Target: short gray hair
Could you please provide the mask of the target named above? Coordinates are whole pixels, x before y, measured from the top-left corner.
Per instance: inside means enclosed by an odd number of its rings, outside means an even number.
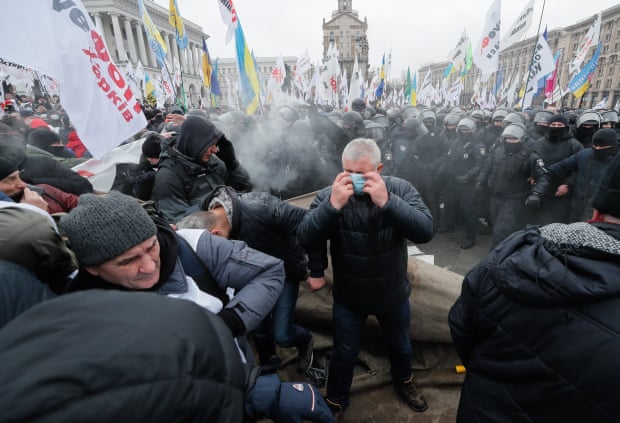
[[[345,147],[342,154],[342,161],[357,161],[367,157],[375,169],[381,162],[381,153],[377,144],[373,139],[363,138],[356,138],[349,142]]]

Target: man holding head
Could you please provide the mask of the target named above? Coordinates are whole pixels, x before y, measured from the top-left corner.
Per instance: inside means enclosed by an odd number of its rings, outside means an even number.
[[[418,243],[430,241],[434,233],[432,216],[415,188],[405,180],[380,174],[382,167],[380,150],[372,139],[357,138],[348,143],[342,154],[343,171],[337,175],[332,185],[319,192],[310,206],[310,210],[298,228],[298,238],[308,253],[310,274],[309,282],[311,289],[319,289],[325,285],[324,271],[327,267],[327,242],[329,240],[334,279],[333,331],[334,351],[329,367],[327,386],[327,401],[335,414],[342,414],[348,406],[354,367],[360,348],[364,326],[368,315],[375,315],[379,321],[390,355],[392,379],[399,393],[411,408],[422,413],[428,407],[424,397],[414,386],[411,359],[412,349],[409,336],[410,324],[410,311],[409,298],[412,289],[407,276],[407,240]]]

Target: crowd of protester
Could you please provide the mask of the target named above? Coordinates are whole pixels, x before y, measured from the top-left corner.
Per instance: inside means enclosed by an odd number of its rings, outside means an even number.
[[[618,155],[619,122],[617,110],[558,111],[548,107],[528,110],[426,107],[372,107],[357,99],[348,112],[307,105],[280,106],[253,117],[236,110],[143,107],[149,126],[127,142],[141,143],[138,163],[118,163],[111,192],[95,192],[88,179],[71,169],[91,157],[56,96],[5,96],[0,125],[0,257],[1,276],[0,362],[29,364],[36,349],[47,348],[51,335],[68,340],[34,367],[37,376],[25,380],[3,370],[0,409],[11,408],[14,420],[30,419],[35,411],[66,420],[82,412],[100,418],[107,393],[122,401],[104,414],[141,416],[134,395],[124,391],[137,382],[146,386],[139,396],[154,404],[149,416],[171,415],[170,410],[220,421],[267,417],[280,422],[308,420],[328,423],[342,416],[348,405],[353,364],[359,352],[362,328],[368,315],[376,315],[388,340],[394,385],[407,404],[418,413],[429,407],[412,381],[409,297],[406,258],[406,242],[427,242],[436,234],[463,230],[461,249],[473,248],[479,234],[492,234],[493,255],[529,224],[540,228],[586,221],[597,214],[596,195],[601,208],[618,200],[600,199],[599,184]],[[334,354],[330,365],[326,400],[310,382],[281,382],[276,372],[282,364],[275,347],[297,348],[299,377],[305,378],[313,360],[313,334],[295,323],[294,313],[300,283],[306,281],[311,289],[322,289],[327,261],[328,240],[334,269]],[[98,332],[123,339],[126,350],[117,349],[97,360],[102,371],[76,382],[84,388],[72,398],[68,381],[56,387],[63,393],[54,397],[40,385],[48,378],[62,378],[90,371],[87,323],[116,302],[114,317],[98,322]],[[467,330],[456,316],[472,312],[464,299],[450,317],[456,339],[465,339]],[[290,205],[286,199],[320,190],[309,210]],[[154,332],[135,321],[136,308],[153,311]],[[61,353],[76,355],[75,366],[56,367]],[[173,401],[180,389],[198,393],[191,402]],[[178,312],[178,302],[153,296],[187,300],[200,306]],[[81,322],[62,320],[69,309],[76,309]],[[133,370],[133,360],[146,354],[149,362]],[[38,393],[29,402],[15,399],[36,388]],[[201,385],[210,378],[224,382],[218,389]],[[109,345],[105,338],[89,346],[105,350]],[[458,352],[470,362],[472,345]],[[37,341],[27,333],[50,332]],[[159,356],[158,339],[169,339]],[[124,337],[115,325],[128,322]],[[175,368],[169,362],[195,360]],[[112,375],[130,370],[120,382]],[[184,327],[182,339],[169,340]],[[216,397],[221,405],[204,407]]]

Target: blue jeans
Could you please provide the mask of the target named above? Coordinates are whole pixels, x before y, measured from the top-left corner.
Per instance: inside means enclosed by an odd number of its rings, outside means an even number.
[[[363,331],[368,315],[352,311],[338,302],[334,302],[333,309],[333,333],[334,351],[330,362],[327,383],[327,398],[345,408],[349,406],[349,396],[353,375],[354,368],[359,352],[363,335]],[[412,367],[411,363],[412,349],[409,335],[411,311],[408,299],[405,299],[401,304],[389,312],[376,316],[380,325],[384,341],[388,349],[391,368],[391,375],[393,383],[397,384],[409,379],[412,374]]]
[[[261,338],[267,340],[272,339],[278,346],[286,348],[291,347],[303,347],[309,342],[312,336],[309,330],[294,324],[294,314],[298,296],[299,286],[299,282],[295,281],[286,280],[282,291],[272,311],[270,316],[266,318],[256,330],[254,334],[255,338]]]

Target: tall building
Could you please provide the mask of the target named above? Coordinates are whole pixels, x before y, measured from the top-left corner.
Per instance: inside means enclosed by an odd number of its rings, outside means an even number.
[[[357,11],[352,9],[352,0],[338,0],[338,9],[332,12],[331,18],[327,21],[323,18],[323,57],[325,60],[331,44],[335,45],[339,52],[339,62],[341,69],[346,70],[348,81],[350,79],[356,54],[358,58],[359,67],[362,71],[363,77],[367,78],[368,58],[369,49],[367,37],[367,32],[368,26],[366,16],[362,22]]]
[[[611,108],[615,106],[620,99],[620,4],[601,11],[602,17],[600,33],[600,40],[602,47],[597,67],[591,80],[590,86],[584,95],[582,99],[577,99],[570,92],[563,97],[563,104],[565,108],[590,108],[607,98],[606,107]],[[582,39],[598,15],[597,13],[589,18],[570,26],[548,31],[547,40],[551,49],[554,54],[562,48],[562,53],[559,60],[558,69],[559,86],[565,90],[573,75],[569,74],[568,70]],[[537,36],[535,36],[514,44],[499,53],[499,69],[505,68],[505,80],[511,75],[522,80],[519,86],[524,85]],[[463,90],[461,94],[461,105],[469,104],[473,92],[473,87],[480,74],[479,70],[474,65],[471,70],[465,77]],[[449,63],[443,61],[421,66],[419,70],[419,77],[424,76],[430,67],[434,85],[441,81],[443,71]],[[584,63],[585,65],[594,53],[596,46],[592,46]],[[487,86],[493,88],[498,71],[489,80]],[[539,106],[543,100],[542,96],[534,98],[533,106]],[[453,74],[451,81],[457,76]]]
[[[161,70],[149,45],[142,20],[136,0],[83,0],[83,4],[100,32],[104,35],[106,43],[115,63],[122,65],[129,61],[135,66],[140,60],[146,70],[152,74],[158,74]],[[200,97],[204,95],[201,75],[202,51],[202,37],[208,38],[201,27],[183,18],[185,28],[189,40],[188,47],[184,49],[179,49],[176,43],[176,35],[175,30],[168,22],[169,10],[151,1],[144,1],[145,5],[153,22],[159,31],[166,45],[167,51],[166,59],[172,66],[174,57],[181,65],[183,85],[190,105],[196,106]]]

